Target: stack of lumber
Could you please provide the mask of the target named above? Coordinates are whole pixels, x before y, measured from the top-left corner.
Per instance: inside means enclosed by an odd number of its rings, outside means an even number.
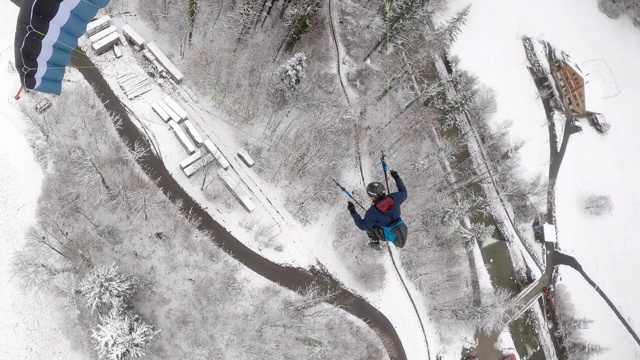
[[[127,73],[120,76],[119,75],[117,79],[120,86],[123,90],[128,99],[131,100],[151,90],[149,78],[133,73]]]

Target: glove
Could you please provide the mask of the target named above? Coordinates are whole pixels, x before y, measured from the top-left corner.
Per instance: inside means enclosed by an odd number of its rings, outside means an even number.
[[[399,177],[399,175],[397,171],[393,170],[391,170],[390,173],[391,177],[397,180]]]
[[[357,213],[356,212],[354,204],[350,201],[348,201],[348,205],[347,208],[351,214]]]

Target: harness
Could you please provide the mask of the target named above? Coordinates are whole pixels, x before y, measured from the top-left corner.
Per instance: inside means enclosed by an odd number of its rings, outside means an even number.
[[[382,227],[382,235],[384,236],[384,240],[394,243],[397,247],[401,248],[405,246],[408,230],[406,225],[400,217],[396,218],[384,213],[374,205],[373,207],[379,212],[383,215],[387,217],[391,220],[387,225]]]

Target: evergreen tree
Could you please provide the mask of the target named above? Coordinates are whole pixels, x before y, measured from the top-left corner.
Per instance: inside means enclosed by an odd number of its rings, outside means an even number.
[[[120,307],[123,304],[138,290],[138,278],[124,274],[119,274],[116,267],[113,263],[110,267],[104,266],[96,268],[81,281],[79,287],[79,291],[86,299],[88,308],[89,306],[92,312],[105,313],[112,309]]]
[[[145,323],[141,320],[139,316],[121,308],[114,308],[105,314],[100,316],[100,323],[96,329],[92,331],[92,337],[95,343],[100,359],[119,360],[128,357],[134,358],[144,356],[149,343],[153,340],[159,331],[154,330],[153,327]]]
[[[435,53],[440,53],[449,50],[461,32],[463,27],[466,23],[467,17],[470,13],[471,5],[467,5],[456,13],[453,17],[443,24],[436,27],[433,32],[429,35],[431,47]]]
[[[313,17],[322,8],[322,2],[319,0],[302,0],[288,12],[285,24],[289,30],[285,39],[285,51],[291,51],[295,45],[302,37],[302,36],[308,32],[313,22]]]
[[[307,59],[304,53],[296,53],[293,57],[288,60],[286,64],[281,66],[279,72],[279,76],[281,81],[284,85],[287,93],[293,92],[300,84],[306,75]]]

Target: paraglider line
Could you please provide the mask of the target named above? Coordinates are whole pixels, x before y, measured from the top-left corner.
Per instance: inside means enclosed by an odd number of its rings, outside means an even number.
[[[395,261],[390,245],[388,245],[387,248],[392,261],[392,263],[401,282],[411,302],[417,317],[419,321],[424,338],[425,341],[428,358],[430,360],[430,353],[429,346],[424,325],[417,307],[403,278],[400,273]]]
[[[76,47],[73,47],[69,45],[57,40],[58,41],[54,42],[62,45],[72,50],[72,51],[76,51],[84,55],[86,54]],[[31,27],[32,31],[44,37],[47,35]]]

